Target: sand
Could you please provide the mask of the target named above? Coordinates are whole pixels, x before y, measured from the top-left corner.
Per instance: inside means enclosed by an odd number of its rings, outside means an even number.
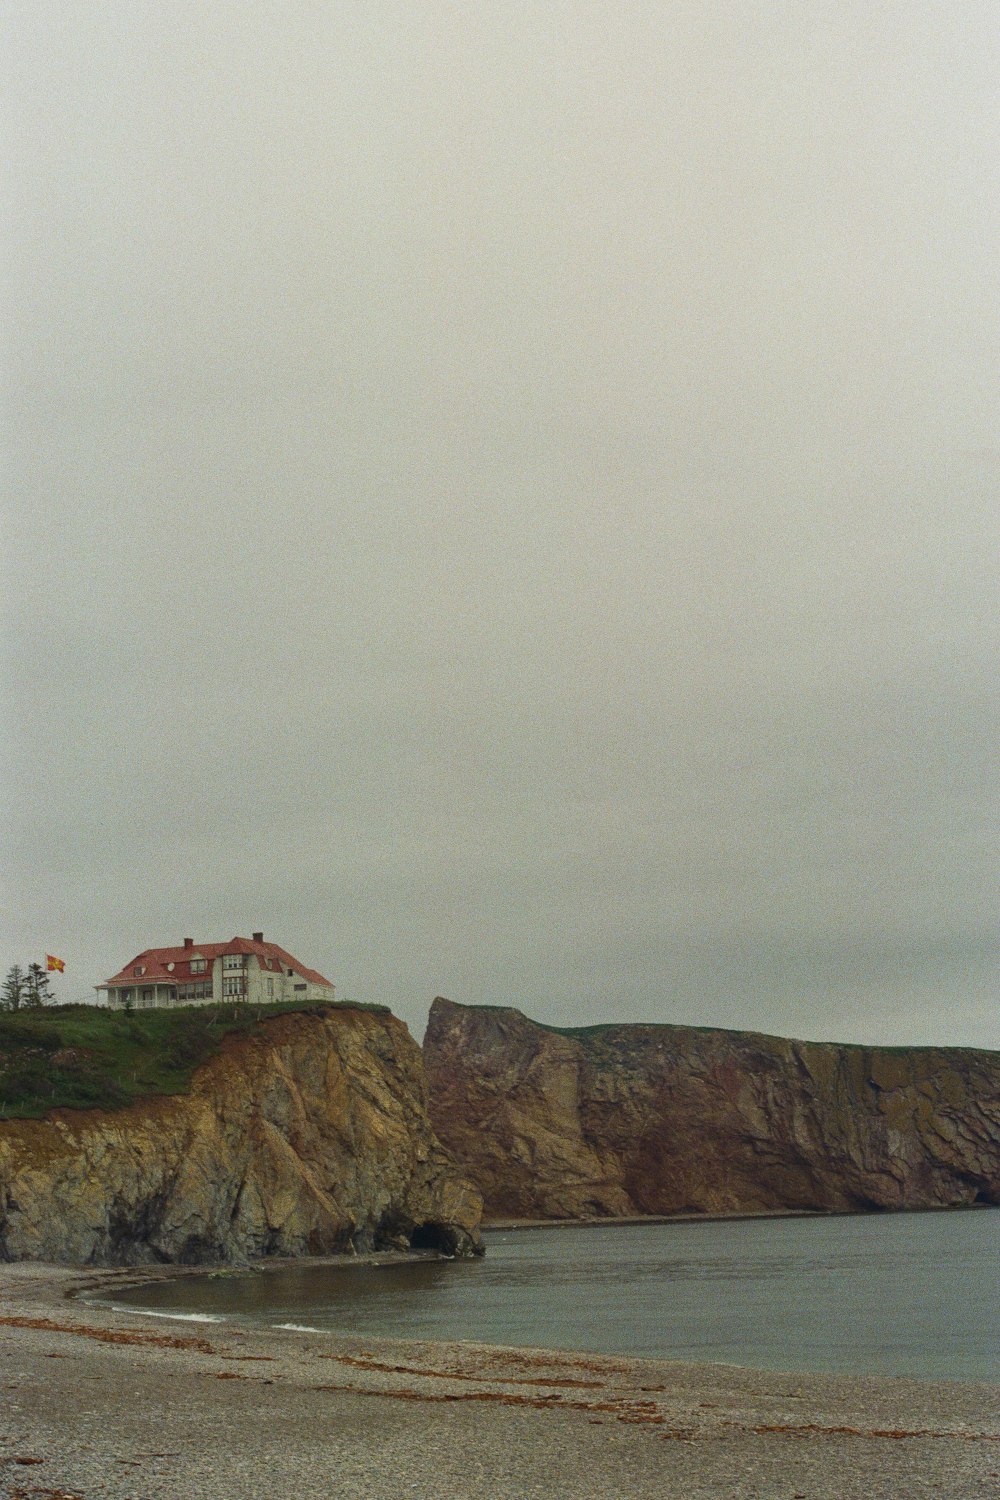
[[[19,1264],[0,1267],[0,1495],[6,1500],[307,1500],[424,1497],[428,1500],[578,1500],[599,1496],[664,1500],[919,1500],[1000,1500],[1000,1386],[793,1374],[459,1343],[424,1343],[275,1330],[239,1332],[230,1325],[167,1320],[66,1299],[86,1287],[108,1297],[142,1273],[82,1270]]]

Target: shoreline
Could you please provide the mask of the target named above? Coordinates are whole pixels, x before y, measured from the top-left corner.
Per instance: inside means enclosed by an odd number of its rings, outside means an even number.
[[[719,1223],[792,1218],[823,1218],[836,1216],[828,1211],[787,1209],[783,1210],[745,1211],[726,1213],[700,1213],[694,1212],[657,1215],[595,1215],[561,1218],[484,1218],[481,1223],[481,1232],[498,1231],[506,1232],[537,1229],[566,1228],[636,1227],[646,1225],[701,1223]]]
[[[823,1209],[786,1209],[722,1212],[691,1212],[657,1215],[604,1216],[599,1215],[562,1218],[483,1218],[481,1232],[496,1231],[506,1232],[555,1228],[639,1227],[645,1225],[749,1222],[763,1220],[855,1218],[918,1214],[960,1214],[997,1209],[1000,1205],[987,1203],[896,1208],[827,1210]]]
[[[365,1500],[400,1494],[434,1500],[466,1500],[471,1488],[498,1500],[582,1500],[613,1495],[628,1500],[757,1500],[800,1495],[810,1500],[848,1500],[931,1493],[943,1500],[986,1500],[1000,1493],[1000,1385],[803,1374],[458,1342],[434,1342],[166,1320],[81,1297],[181,1275],[211,1275],[216,1268],[161,1266],[103,1270],[18,1263],[0,1266],[0,1377],[6,1414],[0,1433],[0,1496],[69,1500],[256,1500],[261,1493],[324,1500],[337,1491]],[[367,1257],[327,1257],[293,1263],[357,1266]]]

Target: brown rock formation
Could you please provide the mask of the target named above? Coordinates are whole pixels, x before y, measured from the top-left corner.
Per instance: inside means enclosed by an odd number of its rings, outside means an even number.
[[[117,1111],[55,1109],[46,1119],[0,1122],[0,1258],[107,1264],[153,1261],[236,1261],[273,1254],[294,1255],[394,1244],[435,1245],[453,1254],[477,1249],[482,1197],[454,1164],[430,1129],[420,1052],[402,1023],[390,1015],[346,1009],[287,1014],[267,1021],[251,1034],[227,1038],[220,1053],[197,1071],[190,1095],[152,1098]]]
[[[424,1048],[434,1129],[483,1190],[488,1214],[521,1217],[566,1217],[697,1212],[895,1209],[1000,1202],[1000,1053],[967,1049],[873,1048],[793,1041],[759,1034],[671,1026],[613,1025],[561,1032],[535,1024],[514,1009],[465,1007],[437,998],[432,1008]]]

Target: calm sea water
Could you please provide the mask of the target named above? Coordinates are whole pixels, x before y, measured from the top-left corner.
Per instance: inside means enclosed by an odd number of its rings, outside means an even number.
[[[242,1324],[285,1325],[377,1335],[539,1346],[798,1370],[1000,1381],[1000,1210],[491,1232],[484,1261],[431,1261],[341,1269],[304,1266],[212,1279],[198,1278],[138,1288],[116,1303],[181,1316],[206,1316]]]

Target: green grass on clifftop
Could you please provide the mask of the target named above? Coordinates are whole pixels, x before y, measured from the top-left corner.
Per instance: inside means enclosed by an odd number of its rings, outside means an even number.
[[[469,1004],[447,1001],[461,1009],[480,1012],[514,1013],[539,1030],[579,1041],[584,1045],[636,1038],[641,1032],[650,1031],[675,1035],[723,1036],[740,1037],[766,1043],[793,1043],[800,1046],[831,1048],[877,1054],[908,1055],[943,1051],[993,1058],[994,1051],[978,1047],[918,1043],[893,1045],[811,1040],[740,1028],[700,1025],[684,1022],[669,1022],[611,1021],[578,1026],[560,1026],[536,1020],[513,1006],[496,1004]]]
[[[330,1014],[357,1008],[388,1014],[387,1007],[344,1002],[333,1004],[213,1005],[123,1012],[82,1004],[0,1013],[0,1119],[37,1118],[56,1107],[115,1109],[143,1097],[186,1093],[197,1067],[218,1051],[224,1037],[230,1033],[251,1033],[272,1017],[285,1013]]]

